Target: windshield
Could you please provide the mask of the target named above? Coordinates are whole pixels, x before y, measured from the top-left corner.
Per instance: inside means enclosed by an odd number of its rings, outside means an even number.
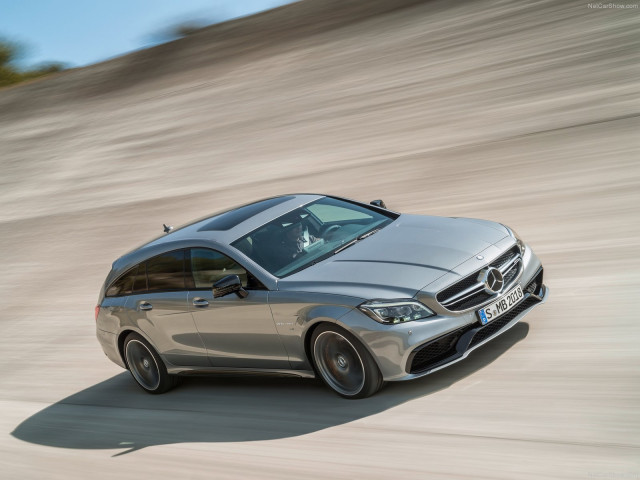
[[[244,253],[269,272],[280,278],[290,275],[335,254],[387,225],[397,218],[397,214],[363,206],[335,198],[325,197],[281,216],[233,242],[231,245]]]

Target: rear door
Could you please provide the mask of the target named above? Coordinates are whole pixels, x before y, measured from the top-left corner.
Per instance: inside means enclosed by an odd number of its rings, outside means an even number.
[[[194,286],[188,293],[188,303],[198,330],[208,352],[211,365],[217,367],[290,369],[288,356],[275,325],[268,302],[268,291],[248,272],[232,259],[215,250],[203,248],[193,248],[190,253],[189,264]],[[241,298],[234,293],[220,298],[213,298],[212,285],[218,280],[230,274],[237,274],[241,279],[244,287],[248,292],[248,296]]]
[[[209,366],[206,350],[195,325],[188,303],[188,292],[186,284],[186,250],[182,249],[158,255],[139,265],[131,297],[127,303],[132,320],[150,339],[161,355],[171,364],[179,366]]]

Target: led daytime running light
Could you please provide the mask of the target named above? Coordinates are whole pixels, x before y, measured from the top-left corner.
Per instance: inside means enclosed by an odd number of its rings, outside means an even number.
[[[373,319],[380,323],[387,324],[396,324],[423,319],[436,314],[423,304],[415,300],[385,301],[374,301],[366,302],[359,306],[359,309]]]

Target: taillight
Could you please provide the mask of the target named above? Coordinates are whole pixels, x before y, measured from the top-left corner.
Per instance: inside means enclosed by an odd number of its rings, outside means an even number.
[[[100,305],[96,305],[95,308],[95,321],[97,322],[98,317],[100,310]]]

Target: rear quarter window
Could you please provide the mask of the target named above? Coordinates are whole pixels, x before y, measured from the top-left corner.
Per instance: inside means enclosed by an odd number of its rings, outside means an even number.
[[[136,278],[136,274],[138,269],[138,265],[127,272],[108,287],[106,291],[106,297],[112,297],[131,294],[133,290],[133,286]]]

